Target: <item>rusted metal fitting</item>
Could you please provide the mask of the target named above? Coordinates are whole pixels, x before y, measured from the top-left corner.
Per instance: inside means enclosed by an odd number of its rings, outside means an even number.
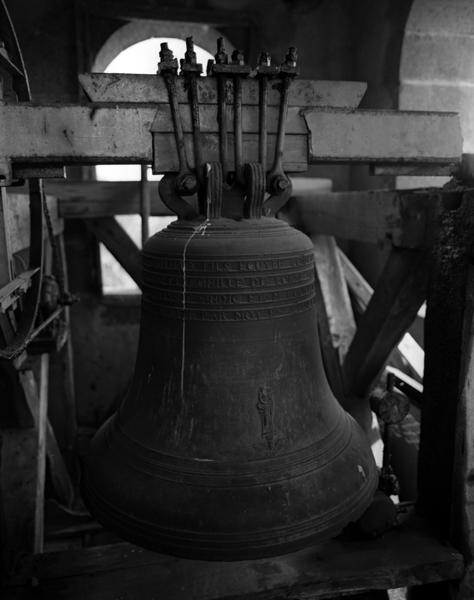
[[[176,182],[176,189],[179,194],[185,195],[189,195],[194,193],[197,189],[197,179],[195,175],[191,173],[186,173],[181,176],[178,175]]]
[[[289,179],[285,176],[279,176],[274,179],[272,183],[272,187],[273,187],[275,192],[278,192],[286,190],[290,185],[290,183]]]
[[[285,57],[285,61],[281,64],[280,68],[280,72],[281,76],[288,77],[296,77],[299,73],[297,69],[297,51],[296,47],[290,47]]]
[[[183,74],[191,73],[194,74],[199,75],[203,72],[202,64],[197,63],[197,58],[192,37],[186,37],[186,47],[185,58],[180,60],[181,70]]]
[[[215,55],[215,60],[216,64],[223,65],[228,64],[228,60],[229,58],[224,46],[224,41],[222,37],[221,37],[217,39],[217,52]]]
[[[280,68],[276,65],[272,65],[271,57],[269,53],[265,52],[261,52],[256,70],[256,77],[275,77],[280,73]]]
[[[178,70],[178,60],[174,56],[172,50],[168,46],[166,42],[160,43],[161,49],[159,53],[160,58],[160,62],[158,64],[158,71],[160,74],[167,73],[172,73],[177,74]]]
[[[380,419],[386,424],[393,425],[401,422],[406,416],[410,409],[410,402],[406,395],[395,389],[395,379],[392,373],[388,373],[387,379],[386,390],[382,391],[379,389],[374,390],[370,398],[370,404],[371,408]]]
[[[218,47],[215,56],[215,62],[209,60],[207,71],[209,75],[224,75],[233,76],[235,75],[246,76],[250,74],[252,70],[250,66],[245,63],[245,58],[242,52],[236,49],[232,54],[232,62],[229,64],[229,57],[224,48],[223,38],[219,38],[217,42]]]
[[[232,64],[237,65],[244,65],[245,61],[243,53],[239,50],[234,50],[232,54]]]

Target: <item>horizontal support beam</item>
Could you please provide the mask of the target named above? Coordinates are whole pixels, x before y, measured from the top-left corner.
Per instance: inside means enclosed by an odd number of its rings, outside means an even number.
[[[202,133],[219,133],[218,118],[218,107],[216,103],[212,105],[203,105],[199,107],[200,127]],[[161,133],[174,133],[174,128],[170,105],[161,104],[157,106],[152,127],[153,131]],[[286,134],[307,135],[307,128],[305,122],[300,113],[300,107],[289,107],[286,120]],[[244,134],[251,133],[257,134],[259,130],[259,110],[258,106],[247,105],[242,113],[242,130]],[[267,133],[276,134],[278,130],[278,122],[279,106],[268,106],[267,111]],[[181,103],[180,110],[182,128],[185,133],[192,133],[192,118],[190,106]],[[226,104],[227,131],[232,134],[234,121],[234,107]]]
[[[138,103],[169,104],[167,89],[162,77],[154,75],[88,73],[79,75],[80,84],[91,102]],[[296,79],[289,89],[289,107],[329,106],[354,108],[358,106],[367,88],[366,82],[342,81],[319,81]],[[217,89],[215,77],[199,77],[197,86],[199,104],[217,104]],[[241,82],[242,88],[242,101],[244,105],[259,105],[259,85],[257,79],[246,79]],[[276,88],[280,81],[276,80],[269,85],[267,106],[279,106],[280,94]],[[178,102],[188,105],[188,93],[185,87],[183,78],[178,78],[177,87]],[[226,88],[227,103],[233,103],[233,85],[229,79]]]
[[[456,579],[462,576],[464,565],[463,558],[455,549],[432,537],[420,527],[403,525],[374,540],[346,541],[336,539],[287,555],[250,561],[222,562],[185,560],[152,552],[124,543],[44,554],[25,558],[16,575],[11,581],[12,587],[5,589],[5,600],[21,597],[27,599],[39,593],[47,597],[59,596],[73,600],[86,598],[93,600],[122,596],[132,600],[150,600],[157,597],[157,589],[163,598],[178,600],[201,598],[208,600],[236,599],[273,600],[284,598],[324,598],[371,589],[384,589]],[[32,589],[31,582],[34,576],[37,585]]]
[[[429,163],[443,165],[460,163],[462,154],[462,139],[459,116],[455,113],[400,111],[372,111],[368,110],[352,111],[341,109],[312,109],[302,111],[311,135],[310,152],[310,162],[409,163]],[[432,175],[438,174],[433,170]]]
[[[142,105],[111,106],[95,105],[51,105],[37,106],[29,104],[0,105],[0,156],[24,165],[47,163],[70,164],[151,164],[153,160],[152,153],[152,135],[150,131],[157,112],[156,106]],[[298,131],[287,130],[283,160],[284,167],[288,172],[307,170],[308,145],[307,136],[298,124]],[[179,170],[174,133],[155,133],[160,172],[174,172]],[[202,134],[203,156],[206,161],[219,161],[217,133]],[[243,154],[249,162],[258,160],[258,133],[244,133]],[[188,133],[184,136],[189,165],[194,167],[192,134]],[[270,168],[277,136],[271,133],[268,137],[268,166]],[[257,116],[254,110],[252,115],[245,117],[249,131],[258,132]],[[229,160],[233,161],[233,136],[229,135]]]
[[[47,192],[57,197],[59,214],[61,218],[67,219],[74,218],[91,218],[116,215],[135,214],[140,214],[140,182],[128,181],[115,181],[111,182],[103,181],[89,181],[51,180],[43,182]],[[159,181],[147,181],[146,185],[150,200],[150,216],[160,216],[175,215],[163,203],[159,195],[158,187]]]
[[[148,105],[43,105],[19,104],[0,106],[0,156],[15,163],[32,164],[50,163],[64,164],[137,163],[152,164],[152,137],[150,130],[157,114],[157,107]],[[285,171],[294,172],[307,170],[309,140],[311,148],[311,161],[335,163],[348,162],[399,162],[403,163],[420,162],[443,166],[459,161],[461,156],[461,140],[458,115],[451,113],[422,113],[387,111],[352,111],[323,108],[304,112],[309,135],[302,133],[301,118],[294,115],[287,130],[283,160]],[[170,131],[154,134],[160,172],[173,172],[179,169],[174,136]],[[258,124],[258,114],[252,107],[244,106],[243,117],[247,131],[243,137],[243,154],[248,162],[258,160]],[[202,134],[204,161],[219,160],[217,132]],[[188,161],[193,167],[193,149],[192,136],[189,132],[185,137]],[[268,136],[268,168],[271,164],[276,138],[274,133]],[[229,161],[233,161],[233,135],[228,135]],[[216,129],[211,123],[214,117],[208,116],[207,128]],[[269,124],[270,132],[275,127]]]
[[[389,240],[396,246],[411,248],[420,247],[424,242],[426,231],[426,214],[432,204],[432,195],[425,191],[372,190],[351,192],[313,192],[310,178],[293,178],[293,196],[288,209],[290,220],[309,234],[324,234],[351,240],[377,244]]]

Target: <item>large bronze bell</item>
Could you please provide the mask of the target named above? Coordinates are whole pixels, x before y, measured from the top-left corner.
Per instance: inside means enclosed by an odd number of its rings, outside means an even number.
[[[85,489],[86,501],[99,521],[128,540],[151,549],[191,558],[233,560],[285,553],[340,532],[345,525],[359,517],[370,503],[377,484],[376,469],[367,440],[356,422],[340,406],[330,390],[323,367],[318,336],[315,302],[315,273],[311,240],[276,217],[261,217],[263,193],[255,192],[255,165],[247,167],[247,178],[253,184],[242,219],[220,217],[221,207],[219,165],[213,165],[207,195],[207,217],[188,214],[149,239],[143,250],[143,293],[140,338],[133,383],[118,412],[106,422],[94,438],[86,466]]]

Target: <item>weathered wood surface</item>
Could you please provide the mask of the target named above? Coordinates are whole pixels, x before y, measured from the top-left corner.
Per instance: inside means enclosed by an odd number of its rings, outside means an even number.
[[[86,222],[88,227],[96,236],[99,241],[103,243],[106,247],[137,284],[140,288],[142,281],[142,268],[140,252],[136,245],[114,217],[100,217],[93,219],[88,219]]]
[[[349,161],[371,163],[380,162],[449,164],[459,163],[462,155],[462,137],[460,127],[459,115],[455,113],[438,113],[399,111],[351,111],[342,109],[312,110],[307,109],[302,111],[311,135],[310,162],[345,162]]]
[[[150,130],[156,114],[156,106],[144,105],[39,105],[0,105],[0,127],[3,133],[0,139],[0,156],[19,163],[95,164],[100,163],[152,163],[152,148]],[[418,113],[363,111],[354,111],[321,108],[304,112],[311,140],[311,162],[430,162],[443,165],[460,161],[462,149],[458,115],[450,113]],[[306,170],[308,159],[308,135],[300,133],[300,125],[297,131],[287,130],[283,160],[284,168],[289,172]],[[160,172],[171,172],[179,170],[173,133],[155,133]],[[246,116],[246,106],[243,112],[249,131],[243,135],[243,153],[248,161],[258,160],[258,133],[258,121]],[[214,133],[206,133],[202,136],[204,160],[218,160],[218,136]],[[193,165],[192,134],[185,134],[185,142],[189,163]],[[270,166],[276,136],[272,133],[268,137],[268,166]],[[229,160],[233,161],[232,150],[233,146],[232,135],[229,135]]]
[[[426,213],[432,205],[432,195],[427,191],[370,190],[350,192],[311,192],[306,186],[298,185],[300,178],[295,178],[293,196],[288,209],[290,219],[308,233],[331,235],[345,239],[370,243],[382,243],[389,241],[396,247],[417,248],[423,244],[426,232]]]
[[[464,309],[463,340],[459,389],[459,398],[456,419],[454,462],[454,483],[452,521],[451,527],[452,537],[458,547],[462,549],[466,562],[467,568],[456,594],[456,600],[467,600],[474,597],[474,483],[473,479],[474,469],[474,312],[474,268],[471,264],[468,268],[466,291],[466,301]]]
[[[201,133],[218,133],[219,129],[218,122],[218,104],[205,104],[199,107]],[[156,106],[151,130],[161,133],[169,133],[174,131],[171,109],[168,104],[160,104]],[[296,135],[307,135],[306,123],[300,114],[300,106],[288,107],[286,123],[286,133]],[[259,123],[259,106],[248,105],[242,108],[242,133],[258,133]],[[267,106],[267,134],[276,134],[278,129],[278,122],[279,106]],[[192,133],[192,119],[189,105],[179,104],[182,126],[184,133]],[[227,127],[228,132],[234,132],[234,105],[226,105]]]
[[[374,290],[339,247],[338,250],[339,258],[349,290],[351,290],[356,308],[359,314],[363,314],[367,307],[372,297]],[[404,359],[422,380],[424,368],[424,351],[410,334],[406,332],[394,352]]]
[[[30,228],[29,195],[22,193],[9,192],[6,197],[5,204],[5,219],[6,229],[9,241],[10,252],[13,254],[29,247],[30,243]],[[58,203],[55,197],[50,195],[46,197],[47,204],[51,218],[54,235],[60,234],[63,230],[63,222],[58,213]],[[46,223],[43,218],[43,236],[46,240],[48,236]]]
[[[129,214],[140,214],[140,182],[129,181],[119,182],[93,181],[50,180],[45,183],[45,189],[51,194],[58,198],[58,209],[60,217],[65,219],[76,218],[92,218],[106,216]],[[163,203],[159,195],[158,187],[159,181],[147,181],[146,186],[150,201],[150,216],[161,216],[174,214]]]
[[[39,268],[36,268],[31,270],[25,271],[20,275],[12,280],[7,284],[0,288],[0,313],[5,313],[7,309],[11,307],[15,308],[19,298],[25,293],[31,285],[32,277],[38,272]]]
[[[19,378],[24,391],[27,404],[33,417],[34,426],[25,428],[16,427],[0,429],[0,497],[2,501],[2,510],[0,514],[0,529],[2,533],[1,555],[2,569],[7,572],[13,570],[19,557],[26,553],[41,552],[43,540],[43,521],[46,448],[45,438],[47,406],[47,382],[48,356],[41,358],[39,385],[36,381],[32,370],[19,372]]]
[[[129,600],[149,600],[159,598],[170,600],[220,600],[240,598],[274,600],[285,598],[289,600],[321,598],[343,592],[347,593],[370,589],[384,589],[459,578],[463,570],[463,558],[452,548],[439,542],[421,529],[404,526],[375,541],[347,542],[336,540],[289,555],[252,561],[228,562],[212,562],[185,560],[150,552],[126,543],[59,553],[49,553],[26,559],[21,570],[11,583],[18,586],[5,590],[4,599],[29,598],[39,593],[52,600],[66,599],[111,600],[120,597]],[[40,584],[34,589],[26,587],[33,577]]]
[[[349,392],[355,398],[363,398],[369,390],[370,386],[383,367],[390,354],[414,320],[421,305],[425,299],[428,286],[429,264],[427,251],[398,248],[393,248],[390,254],[372,297],[358,324],[358,328],[344,362],[344,378]]]
[[[11,263],[10,263],[12,255],[11,240],[9,233],[9,228],[7,225],[7,214],[8,210],[7,199],[7,193],[5,188],[1,188],[0,191],[0,287],[2,287],[10,282],[11,278]]]
[[[325,305],[329,328],[331,335],[333,347],[337,350],[340,364],[342,364],[356,331],[356,326],[342,266],[339,256],[336,242],[333,236],[317,235],[311,236],[313,244],[316,269]]]
[[[112,73],[88,73],[79,75],[80,84],[91,102],[119,102],[169,104],[168,93],[162,76]],[[289,100],[289,107],[328,106],[354,108],[358,106],[367,88],[366,82],[348,81],[319,81],[296,79],[290,87]],[[199,77],[197,87],[199,104],[214,104],[218,103],[216,80],[212,77]],[[259,101],[258,81],[254,79],[242,80],[242,101],[244,105],[258,105]],[[277,89],[279,81],[275,80],[269,87],[267,106],[279,106],[280,94]],[[178,78],[177,87],[178,103],[188,104],[188,93],[185,87],[183,78]],[[233,85],[230,79],[226,86],[226,98],[228,103],[233,103]]]
[[[54,433],[51,423],[47,419],[46,426],[46,438],[47,460],[51,482],[57,497],[60,503],[66,506],[71,506],[74,498],[74,491],[72,482],[65,464]]]
[[[50,105],[38,106],[22,104],[0,106],[0,126],[4,132],[0,139],[0,156],[9,157],[13,162],[31,164],[40,163],[89,164],[152,163],[152,136],[150,132],[158,107],[147,105]],[[290,172],[307,170],[308,142],[306,133],[294,133],[288,129],[285,141],[285,149],[283,159],[284,168]],[[173,172],[179,170],[174,133],[157,133],[155,143],[160,160],[159,172]],[[209,161],[218,160],[218,133],[206,133],[202,135],[203,159]],[[243,137],[243,153],[248,161],[256,161],[258,157],[258,133],[246,132]],[[185,137],[186,152],[191,166],[194,160],[192,135],[188,133]],[[271,165],[276,139],[276,134],[268,134],[268,169]],[[233,136],[229,134],[229,160],[233,162]],[[249,126],[254,132],[258,132],[258,122],[250,121]]]
[[[425,323],[425,364],[423,406],[421,416],[420,455],[418,485],[418,507],[437,524],[443,535],[449,536],[453,517],[457,519],[463,516],[453,514],[453,489],[456,440],[470,433],[457,427],[458,410],[463,411],[463,396],[469,389],[464,375],[469,347],[465,336],[470,330],[465,328],[466,308],[469,297],[469,276],[472,264],[474,220],[474,196],[472,192],[454,194],[440,205],[435,227]],[[465,446],[462,451],[466,453],[466,460],[470,460],[472,448]],[[472,481],[472,471],[468,476]]]

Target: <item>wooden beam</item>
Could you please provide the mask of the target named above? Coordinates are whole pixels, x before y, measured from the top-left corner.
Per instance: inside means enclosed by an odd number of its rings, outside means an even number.
[[[9,233],[9,229],[7,225],[7,215],[8,211],[7,198],[7,191],[3,186],[0,190],[0,289],[9,284],[12,278],[12,254],[11,239]],[[9,315],[0,314],[0,343],[7,345],[11,342],[14,337],[15,331],[14,327]]]
[[[471,508],[465,504],[462,514],[453,514],[453,480],[455,473],[459,484],[459,477],[463,477],[463,461],[470,461],[472,448],[462,445],[462,439],[470,435],[468,430],[463,431],[463,421],[470,418],[468,413],[473,397],[469,395],[469,405],[465,405],[465,393],[469,393],[469,369],[470,327],[469,316],[471,297],[470,277],[473,251],[474,211],[474,193],[466,192],[452,197],[453,202],[441,204],[434,235],[425,324],[425,364],[423,406],[421,414],[421,426],[418,479],[418,504],[421,511],[432,519],[443,535],[450,536],[453,517],[458,527],[460,519],[465,519]],[[471,486],[472,472],[465,473]],[[461,443],[464,460],[459,453]],[[469,427],[469,420],[464,424]]]
[[[454,461],[454,480],[452,521],[451,526],[452,538],[458,548],[462,549],[466,562],[466,570],[454,596],[455,600],[467,600],[474,596],[474,495],[472,481],[474,470],[474,407],[473,403],[474,383],[474,267],[469,264],[466,285],[466,303],[464,309],[463,338],[459,391],[459,398],[456,419]]]
[[[100,163],[152,163],[151,127],[156,115],[157,106],[141,105],[116,105],[112,107],[96,104],[82,106],[54,105],[36,106],[28,104],[0,105],[0,127],[3,132],[0,142],[0,157],[23,163],[95,164]],[[359,112],[322,108],[304,112],[311,140],[313,162],[399,162],[403,163],[422,162],[443,165],[459,161],[461,156],[461,140],[458,115],[450,113],[421,113],[363,111]],[[298,131],[287,130],[283,160],[285,170],[292,172],[306,170],[308,158],[308,135],[299,133],[299,124]],[[160,158],[158,172],[174,172],[179,170],[174,135],[160,132],[156,134],[155,144]],[[243,153],[248,161],[255,161],[258,157],[258,128],[258,121],[245,117],[249,132],[244,135]],[[217,133],[204,133],[202,137],[204,158],[209,161],[218,160]],[[185,134],[185,143],[189,162],[193,166],[192,134]],[[268,156],[270,165],[276,138],[273,133],[268,138]],[[233,162],[232,147],[232,136],[229,136],[229,160]]]
[[[462,138],[458,113],[391,111],[371,111],[367,110],[353,111],[341,109],[310,109],[301,111],[311,134],[310,163],[328,162],[391,163],[429,163],[442,165],[460,163],[462,155]]]
[[[394,248],[391,252],[373,295],[366,310],[359,321],[357,332],[353,340],[344,364],[344,377],[348,391],[353,402],[366,402],[365,397],[373,381],[380,372],[389,356],[415,318],[418,310],[426,297],[429,271],[428,252],[402,248]]]
[[[129,214],[140,214],[140,182],[129,181],[117,182],[95,181],[51,180],[44,183],[48,193],[57,197],[59,216],[64,219],[79,218],[92,218],[106,216]],[[150,198],[150,204],[151,216],[166,216],[174,214],[163,203],[159,195],[158,186],[159,182],[155,181],[146,182],[147,192]]]
[[[2,503],[2,510],[0,514],[2,535],[1,553],[3,570],[7,572],[13,570],[20,555],[42,551],[46,446],[45,440],[47,408],[47,386],[48,356],[44,355],[40,362],[40,380],[38,385],[32,370],[19,371],[19,379],[24,391],[27,404],[33,416],[34,426],[26,428],[0,428],[0,496]]]
[[[28,289],[31,285],[31,278],[38,272],[39,268],[36,268],[31,270],[25,271],[11,281],[6,285],[0,288],[0,313],[4,313],[11,307],[15,308],[19,299]]]
[[[339,247],[338,250],[339,258],[347,284],[353,295],[359,314],[363,314],[367,307],[373,295],[373,289]],[[406,361],[412,370],[422,379],[424,370],[424,351],[409,333],[405,333],[402,338],[395,351],[403,360],[401,362]]]
[[[374,589],[384,589],[460,578],[463,571],[463,560],[459,553],[449,546],[431,537],[421,526],[405,526],[387,532],[383,537],[368,541],[349,541],[333,540],[289,555],[251,561],[223,562],[185,560],[155,553],[125,543],[45,554],[27,559],[9,587],[3,591],[5,600],[20,598],[28,599],[39,593],[47,597],[71,600],[87,598],[91,600],[105,600],[120,596],[132,600],[150,600],[158,596],[171,600],[188,600],[195,597],[204,600],[226,600],[237,599],[268,600],[306,598],[313,599]],[[32,590],[30,582],[33,578],[38,585]]]
[[[35,519],[34,542],[34,553],[43,553],[44,537],[44,499],[47,444],[47,427],[48,419],[47,415],[48,403],[49,379],[49,354],[43,354],[40,358],[38,399],[26,396],[31,403],[36,402],[37,420],[36,425],[38,433],[37,466],[37,481],[35,493]],[[32,403],[29,408],[33,410]]]
[[[157,106],[143,105],[117,105],[112,107],[99,104],[83,105],[50,105],[38,106],[24,104],[20,105],[0,105],[0,126],[5,134],[0,137],[0,156],[29,166],[42,163],[77,164],[152,164],[152,138],[151,129],[157,110]],[[306,133],[293,133],[287,130],[283,160],[285,170],[290,172],[307,170],[308,142]],[[160,158],[159,171],[164,173],[179,171],[174,133],[157,133],[155,143]],[[256,161],[258,157],[258,123],[252,119],[246,123],[253,132],[244,133],[243,152],[248,161]],[[202,138],[203,156],[206,161],[218,160],[218,133],[203,133]],[[184,136],[189,165],[194,167],[193,138],[189,132]],[[276,134],[268,134],[268,169],[271,165],[276,139]],[[233,136],[229,135],[229,161],[233,161]]]
[[[142,281],[142,271],[141,254],[138,248],[114,217],[99,217],[85,221],[87,226],[106,247],[137,284],[140,288]]]
[[[342,266],[339,256],[335,238],[331,236],[315,235],[311,237],[314,247],[314,255],[317,273],[325,305],[333,348],[337,351],[340,363],[342,364],[356,331],[356,326],[349,296]]]
[[[91,102],[138,103],[169,104],[167,88],[161,76],[151,75],[89,73],[79,75],[80,83]],[[289,107],[327,106],[357,108],[367,88],[366,82],[312,80],[296,79],[289,89]],[[218,99],[216,81],[214,77],[199,77],[197,87],[198,100],[200,104],[217,104]],[[258,105],[259,101],[258,79],[244,79],[242,83],[242,101],[244,105]],[[269,88],[267,106],[279,106],[280,94],[277,88],[278,80],[275,80]],[[183,78],[178,78],[177,85],[178,100],[180,104],[188,105],[188,95]],[[233,104],[233,86],[229,83],[226,90],[228,104]]]
[[[29,247],[30,243],[30,224],[29,201],[29,195],[25,193],[13,193],[8,191],[5,204],[5,215],[4,215],[11,253],[14,254]],[[59,235],[63,230],[63,222],[58,213],[58,203],[56,198],[49,195],[46,200],[51,219],[54,235]],[[43,219],[43,237],[47,240],[48,234],[45,219]]]
[[[46,428],[46,436],[47,458],[49,473],[51,478],[51,482],[59,502],[65,506],[70,507],[74,499],[74,489],[55,436],[51,423],[47,419]]]
[[[301,177],[293,177],[293,196],[287,210],[290,220],[309,234],[319,234],[332,235],[339,238],[370,243],[379,244],[389,241],[396,247],[418,248],[425,242],[427,215],[432,207],[432,194],[428,191],[371,190],[351,192],[312,192],[307,180]]]
[[[204,104],[199,107],[201,133],[219,133],[218,116],[218,104]],[[159,133],[173,133],[174,129],[171,109],[168,104],[157,104],[152,125],[152,130]],[[307,130],[304,119],[300,116],[300,106],[288,107],[286,122],[286,133],[294,135],[307,135]],[[259,106],[245,105],[245,110],[242,111],[242,130],[244,134],[258,133],[259,119]],[[278,122],[279,106],[267,106],[267,134],[276,134],[278,130]],[[184,133],[193,134],[191,110],[189,104],[180,104],[179,107],[182,126]],[[226,108],[228,132],[233,132],[234,114],[234,106],[227,104]]]

